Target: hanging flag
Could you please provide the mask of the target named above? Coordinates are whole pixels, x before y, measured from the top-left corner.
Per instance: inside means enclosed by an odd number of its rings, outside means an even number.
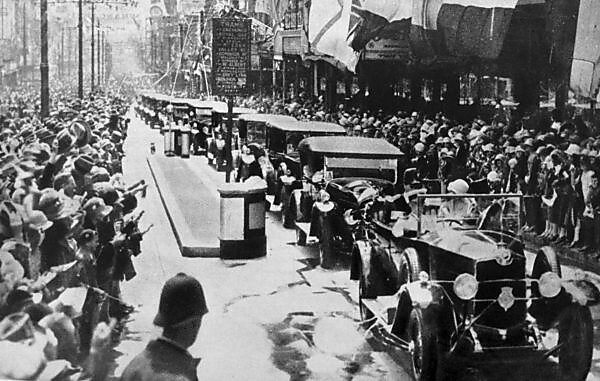
[[[513,11],[519,0],[413,0],[413,10],[411,34],[411,40],[415,54],[423,59],[438,56],[473,57],[488,59],[496,59],[500,54],[511,19]]]
[[[600,40],[600,8],[597,4],[597,0],[581,0],[580,4],[571,72],[571,87],[576,94],[582,96],[590,98],[595,98],[600,85],[600,47],[598,43]]]
[[[309,20],[308,37],[313,49],[318,52],[332,57],[344,64],[349,70],[354,71],[358,58],[358,54],[351,48],[347,39],[350,20],[350,15],[352,0],[313,0],[311,4]]]
[[[516,6],[542,4],[545,0],[353,0],[351,18],[349,28],[349,39],[353,48],[359,52],[372,39],[383,35],[406,34],[409,28],[412,53],[422,59],[433,59],[440,56],[469,57],[488,59],[495,59],[499,56]]]
[[[390,34],[390,31],[398,31],[407,27],[408,21],[411,17],[412,13],[412,0],[353,0],[352,3],[348,40],[351,41],[351,46],[357,51],[362,50],[370,40],[383,34]]]

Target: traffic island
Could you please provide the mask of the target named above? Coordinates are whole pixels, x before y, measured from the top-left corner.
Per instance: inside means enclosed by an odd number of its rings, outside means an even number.
[[[182,256],[187,257],[220,257],[219,228],[219,200],[214,191],[201,181],[200,177],[191,171],[185,160],[181,160],[175,157],[167,157],[160,155],[154,155],[146,159],[151,172],[164,208]]]

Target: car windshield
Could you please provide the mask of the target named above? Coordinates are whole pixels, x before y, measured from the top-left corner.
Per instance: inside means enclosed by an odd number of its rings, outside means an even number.
[[[351,177],[368,177],[382,179],[395,183],[397,170],[397,159],[379,159],[365,158],[343,157],[325,157],[324,164],[330,174],[330,178]]]
[[[466,194],[439,194],[435,195],[418,195],[416,202],[416,211],[419,224],[419,234],[427,232],[436,231],[447,229],[469,229],[476,228],[482,230],[489,230],[516,233],[520,230],[521,224],[520,220],[522,209],[522,196],[517,194],[476,195]]]

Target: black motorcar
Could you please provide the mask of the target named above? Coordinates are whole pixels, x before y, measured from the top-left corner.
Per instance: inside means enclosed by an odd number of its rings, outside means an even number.
[[[417,380],[459,379],[461,372],[483,375],[494,367],[509,372],[515,369],[527,379],[548,372],[550,379],[584,381],[590,369],[593,345],[593,325],[589,306],[598,303],[599,290],[581,272],[570,280],[562,279],[560,261],[551,247],[544,247],[536,252],[527,252],[519,236],[522,196],[516,194],[466,195],[419,195],[414,205],[413,214],[390,216],[380,196],[352,211],[354,223],[364,227],[366,234],[354,242],[350,277],[359,283],[359,303],[364,326],[376,332],[379,339],[390,345],[407,351],[410,356],[414,375]],[[515,379],[515,374],[500,379]]]
[[[334,137],[311,137],[303,140],[298,144],[298,149],[302,171],[302,188],[294,190],[287,201],[288,206],[283,212],[285,227],[296,227],[298,245],[306,243],[307,235],[318,238],[321,257],[321,267],[332,267],[340,255],[351,252],[353,242],[352,231],[343,221],[345,211],[355,207],[371,197],[375,188],[382,195],[393,194],[398,177],[400,160],[404,155],[399,149],[383,139],[341,136]]]

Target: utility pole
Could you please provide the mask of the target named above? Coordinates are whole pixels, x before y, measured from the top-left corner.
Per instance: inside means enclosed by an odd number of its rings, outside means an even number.
[[[94,92],[95,80],[95,52],[94,47],[95,43],[94,38],[95,14],[95,4],[93,0],[92,0],[91,5],[91,91],[89,92],[93,93]]]
[[[99,87],[101,84],[101,78],[102,74],[101,70],[100,61],[101,47],[102,47],[101,43],[100,32],[100,22],[101,21],[97,20],[97,67],[98,73],[97,78],[98,76],[98,82],[97,80]]]
[[[22,40],[23,47],[22,45],[23,51],[23,70],[24,76],[25,76],[27,68],[27,26],[26,21],[27,23],[26,12],[26,1],[23,1],[22,14],[22,32],[23,42]]]
[[[83,0],[79,0],[79,13],[78,18],[79,22],[78,27],[78,47],[79,53],[78,74],[78,95],[80,99],[83,99]]]
[[[49,80],[48,71],[49,71],[48,58],[48,0],[41,0],[40,4],[41,18],[41,32],[40,36],[41,40],[41,58],[40,62],[41,84],[41,114],[42,118],[49,116]]]
[[[150,41],[151,45],[150,51],[151,49],[151,72],[154,72],[154,68],[156,67],[156,52],[155,31],[155,25],[153,22],[152,18],[150,18],[151,30],[151,37]]]
[[[60,67],[59,71],[61,80],[62,79],[64,79],[65,75],[65,56],[64,52],[65,38],[65,26],[63,21],[61,24],[61,37],[60,58]]]
[[[102,82],[103,86],[105,86],[106,82],[106,65],[105,61],[106,55],[106,40],[105,31],[103,30],[101,35],[102,39],[102,45],[101,43],[102,49],[102,53],[100,63],[101,64]]]
[[[72,42],[72,31],[70,26],[66,29],[68,30],[68,34],[67,41],[68,41],[67,48],[67,77],[71,79],[71,66],[73,61],[72,60],[72,49],[73,51]]]
[[[3,39],[5,38],[4,25],[5,17],[4,19],[5,7],[5,0],[0,0],[0,32],[1,34],[0,39],[4,40]]]

